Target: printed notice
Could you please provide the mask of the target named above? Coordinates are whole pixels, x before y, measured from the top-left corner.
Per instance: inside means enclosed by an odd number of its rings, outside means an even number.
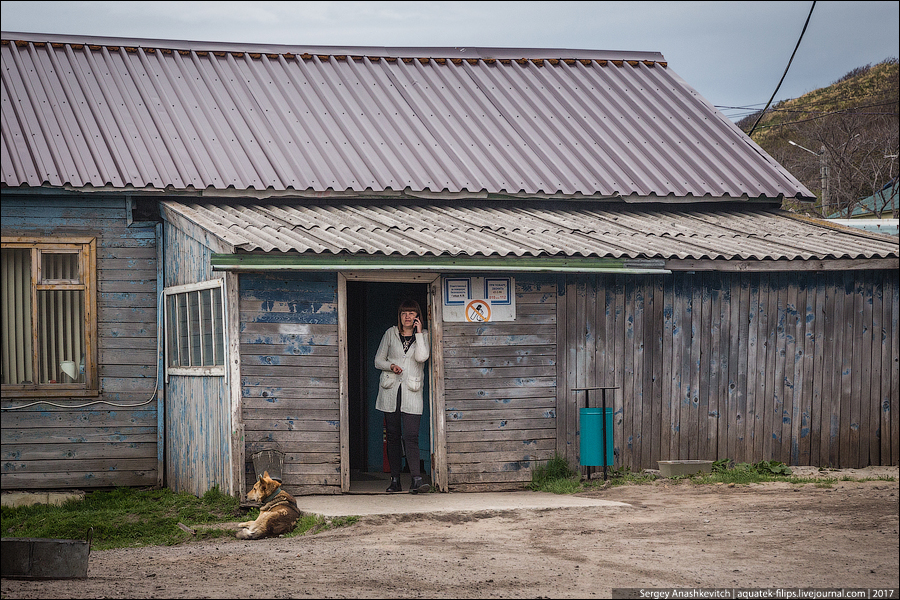
[[[516,321],[516,286],[514,277],[495,276],[487,277],[454,275],[443,278],[441,285],[443,298],[442,320],[446,322],[469,323],[474,325]]]
[[[449,279],[445,279],[445,305],[461,305],[470,299],[470,278],[461,278]]]
[[[510,304],[510,278],[485,278],[485,299],[489,300],[492,304],[499,305],[506,305]]]

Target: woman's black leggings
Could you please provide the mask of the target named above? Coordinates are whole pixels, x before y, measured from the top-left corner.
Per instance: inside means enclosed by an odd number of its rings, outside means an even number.
[[[403,451],[401,440],[405,445],[406,455],[411,477],[421,477],[419,442],[418,444],[421,415],[415,414],[402,413],[400,409],[400,394],[398,390],[397,407],[393,413],[384,413],[385,417],[387,449],[388,459],[392,478],[400,476]]]

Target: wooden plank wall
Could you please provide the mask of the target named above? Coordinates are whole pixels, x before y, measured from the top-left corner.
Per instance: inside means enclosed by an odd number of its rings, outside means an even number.
[[[157,344],[156,340],[157,242],[154,224],[128,226],[125,198],[77,195],[19,196],[4,192],[1,211],[3,236],[65,237],[97,237],[99,366],[101,396],[88,398],[52,399],[53,405],[42,403],[23,410],[2,411],[2,489],[56,489],[154,485],[158,483],[157,404],[154,394],[157,371]],[[27,405],[35,399],[14,400],[3,396],[2,407]]]
[[[254,452],[276,448],[285,453],[284,488],[295,494],[335,494],[341,492],[340,452],[340,418],[338,372],[337,279],[334,273],[322,275],[280,275],[244,274],[240,275],[241,364],[247,483],[251,488],[255,480],[251,459]]]
[[[176,492],[185,492],[200,496],[217,486],[224,494],[232,490],[231,462],[232,458],[230,398],[227,378],[222,376],[186,376],[170,375],[165,387],[165,406],[164,417],[166,434],[165,441],[166,486]],[[190,231],[186,231],[170,223],[165,229],[166,249],[165,287],[206,281],[222,277],[212,271],[210,264],[212,250],[202,241],[195,239]]]
[[[227,386],[225,377],[200,377],[170,376],[166,389],[165,425],[166,429],[166,486],[176,492],[185,492],[200,496],[217,486],[224,494],[229,492],[231,479],[230,464],[231,449],[230,406]]]
[[[531,480],[531,469],[537,461],[547,461],[556,451],[557,427],[556,401],[557,353],[556,278],[516,277],[516,321],[484,324],[443,322],[446,433],[449,485],[458,490],[473,489],[483,485],[518,485]]]
[[[568,276],[565,301],[559,304],[568,316],[570,335],[566,343],[566,387],[617,384],[614,433],[617,467],[657,468],[656,460],[728,458],[742,463],[773,459],[787,464],[845,467],[898,464],[898,280],[896,272],[875,270],[854,272],[726,273],[677,273],[665,276]],[[577,435],[570,433],[566,443],[570,462],[577,464]],[[569,403],[559,411],[576,412],[576,399],[564,394]]]

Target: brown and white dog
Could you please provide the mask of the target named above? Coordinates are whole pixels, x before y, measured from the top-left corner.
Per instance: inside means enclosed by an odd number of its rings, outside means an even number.
[[[250,502],[261,502],[260,514],[255,521],[241,522],[235,537],[244,540],[252,540],[278,536],[282,534],[293,530],[300,516],[300,512],[294,497],[282,489],[279,481],[272,479],[266,471],[259,479],[246,497]]]

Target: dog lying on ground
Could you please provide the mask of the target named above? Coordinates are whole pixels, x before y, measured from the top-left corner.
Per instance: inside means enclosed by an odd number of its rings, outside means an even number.
[[[294,497],[282,489],[279,481],[272,479],[266,470],[246,497],[250,502],[261,502],[260,514],[255,521],[240,522],[236,537],[243,540],[252,540],[278,536],[282,534],[293,530],[300,516],[300,512]]]

